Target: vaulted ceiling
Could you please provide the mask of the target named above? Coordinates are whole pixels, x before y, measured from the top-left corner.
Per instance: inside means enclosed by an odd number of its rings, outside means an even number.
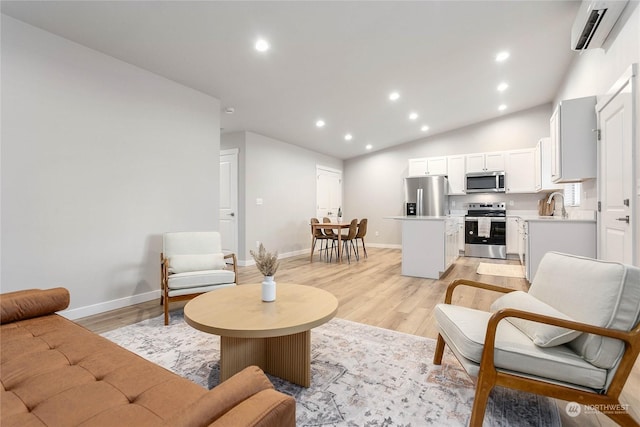
[[[276,139],[344,159],[374,151],[539,105],[552,101],[575,54],[569,47],[571,26],[580,2],[559,1],[256,1],[2,1],[2,13],[221,99],[222,133],[244,130],[256,132]],[[253,47],[260,37],[267,41],[270,49],[262,53]],[[505,51],[510,55],[505,61],[496,62],[496,54]],[[388,98],[393,91],[400,96],[395,102]],[[507,83],[506,90],[498,91],[498,84]],[[317,120],[324,120],[324,127],[316,127]],[[223,112],[233,107],[233,115]]]

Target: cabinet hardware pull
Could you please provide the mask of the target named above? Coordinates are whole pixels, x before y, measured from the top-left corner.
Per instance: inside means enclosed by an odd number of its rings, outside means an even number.
[[[630,218],[628,214],[627,216],[619,218],[616,218],[617,221],[623,221],[627,223],[631,222],[630,221]]]

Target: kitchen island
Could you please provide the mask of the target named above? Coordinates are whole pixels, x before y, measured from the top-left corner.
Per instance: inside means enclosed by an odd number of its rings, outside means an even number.
[[[407,276],[435,279],[439,279],[453,263],[457,257],[458,249],[458,218],[447,216],[396,216],[385,218],[402,221],[402,261],[401,274]]]

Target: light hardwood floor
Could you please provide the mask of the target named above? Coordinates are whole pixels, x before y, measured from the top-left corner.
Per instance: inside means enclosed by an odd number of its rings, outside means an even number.
[[[435,304],[442,302],[447,285],[455,278],[466,278],[500,285],[519,290],[528,290],[528,282],[524,279],[482,275],[475,273],[479,262],[518,264],[511,259],[504,261],[462,257],[457,260],[453,268],[441,280],[434,280],[405,277],[400,274],[401,252],[395,249],[368,248],[369,257],[348,263],[338,264],[319,261],[317,254],[311,264],[307,254],[283,260],[276,275],[276,282],[289,282],[315,286],[333,293],[340,303],[337,317],[402,332],[435,339],[437,334],[433,311]],[[162,308],[157,300],[77,320],[81,324],[95,332],[100,333],[162,314]],[[454,303],[474,308],[487,310],[498,294],[461,287],[454,295]],[[629,409],[636,420],[640,420],[640,360],[635,366],[623,392],[622,401],[629,404]],[[557,401],[564,426],[616,426],[612,421],[602,414],[582,414],[575,418],[568,417],[565,412],[566,402]],[[239,267],[239,284],[259,283],[262,278],[256,267]],[[176,309],[185,304],[173,303],[171,309]],[[429,359],[434,356],[430,354],[424,356]]]

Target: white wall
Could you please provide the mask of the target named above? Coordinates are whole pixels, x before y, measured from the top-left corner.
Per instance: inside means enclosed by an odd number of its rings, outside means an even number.
[[[389,149],[345,161],[344,179],[345,183],[344,202],[345,209],[351,217],[368,218],[367,243],[385,245],[401,245],[401,232],[399,222],[382,218],[386,216],[403,215],[403,178],[408,175],[408,158],[436,156],[517,149],[534,147],[539,139],[549,135],[549,120],[552,105],[548,104],[468,127],[426,138]],[[519,194],[517,195],[505,195],[453,196],[449,199],[458,203],[452,208],[463,209],[462,203],[474,201],[514,201],[510,209],[527,210],[537,210],[537,200],[541,196],[534,194],[529,195]]]
[[[213,229],[218,227],[219,157],[219,100],[2,15],[2,152],[1,187],[2,215],[1,292],[37,287],[65,286],[70,290],[72,311],[67,315],[74,318],[159,296],[159,255],[161,251],[161,234],[167,231]]]
[[[242,263],[252,262],[249,251],[256,248],[256,241],[262,242],[268,250],[277,250],[281,255],[288,256],[308,251],[311,243],[309,219],[316,216],[316,165],[329,166],[342,171],[343,166],[341,160],[251,132],[242,132],[222,135],[222,147],[226,149],[231,148],[240,148],[239,175],[245,179],[239,183],[239,197],[244,208],[240,207],[239,219],[240,227],[238,256]],[[259,205],[255,201],[262,198],[263,204]]]
[[[621,17],[601,49],[590,49],[577,56],[572,64],[558,93],[556,101],[594,95],[604,95],[633,63],[640,64],[640,3],[632,0],[627,6]],[[635,223],[640,225],[640,90],[636,91],[636,133],[634,137],[635,165],[635,205],[636,214]],[[591,209],[595,209],[597,202],[597,180],[590,180],[583,185],[583,197],[585,204]],[[636,225],[636,234],[634,238],[636,245],[636,254],[635,265],[640,265],[640,240],[638,236],[638,226]],[[640,76],[636,76],[636,83],[640,87]]]

